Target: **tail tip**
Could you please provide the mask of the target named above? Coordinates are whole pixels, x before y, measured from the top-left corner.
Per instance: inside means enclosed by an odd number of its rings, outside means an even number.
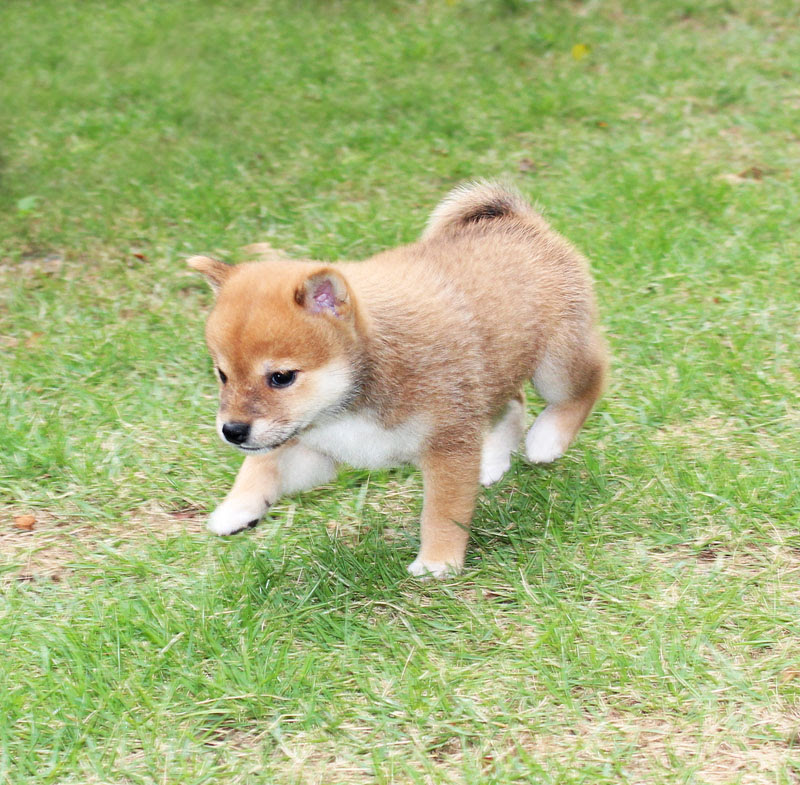
[[[513,190],[497,183],[485,181],[477,181],[461,185],[452,190],[434,210],[423,234],[423,239],[428,239],[446,229],[517,215],[525,211],[527,206],[523,198]]]

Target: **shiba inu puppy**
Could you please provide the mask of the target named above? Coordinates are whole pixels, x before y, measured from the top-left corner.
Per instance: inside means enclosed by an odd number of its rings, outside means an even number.
[[[493,183],[478,183],[455,189],[434,211],[419,242],[359,262],[330,264],[273,257],[234,266],[206,257],[193,257],[187,263],[205,276],[216,293],[216,304],[207,322],[206,337],[222,390],[216,424],[221,438],[247,456],[231,491],[210,517],[209,529],[224,536],[256,524],[277,498],[330,481],[342,463],[368,469],[411,463],[422,470],[424,489],[420,552],[408,569],[413,575],[442,577],[462,568],[479,484],[492,485],[504,475],[525,431],[522,385],[529,379],[547,404],[524,439],[527,459],[538,464],[553,461],[566,451],[602,391],[607,355],[597,328],[592,281],[584,258],[518,195]]]

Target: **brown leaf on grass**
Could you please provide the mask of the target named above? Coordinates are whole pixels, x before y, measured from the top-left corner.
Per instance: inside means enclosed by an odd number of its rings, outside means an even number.
[[[795,679],[800,678],[800,668],[789,667],[785,669],[780,673],[779,680],[779,684],[784,684]]]
[[[762,180],[764,175],[764,170],[759,167],[755,166],[751,166],[742,171],[738,173],[738,176],[743,179],[747,179]]]
[[[762,181],[767,176],[776,174],[777,170],[754,165],[748,167],[740,172],[735,174],[731,173],[720,175],[722,179],[734,185],[746,183],[754,184]]]
[[[532,159],[525,157],[520,160],[518,164],[518,169],[521,173],[532,172],[538,168],[536,163]]]
[[[35,516],[30,514],[14,517],[13,527],[17,529],[28,531],[33,530],[36,522]]]

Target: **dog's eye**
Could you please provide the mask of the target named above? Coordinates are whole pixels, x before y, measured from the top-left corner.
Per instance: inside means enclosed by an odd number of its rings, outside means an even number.
[[[292,371],[275,372],[268,375],[268,383],[271,388],[284,388],[293,384],[297,376],[297,371],[291,370]]]
[[[227,376],[221,369],[217,368],[217,372],[220,380],[223,385],[227,382]]]

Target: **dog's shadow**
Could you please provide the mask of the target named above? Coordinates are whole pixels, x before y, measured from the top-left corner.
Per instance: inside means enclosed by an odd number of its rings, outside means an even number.
[[[592,509],[605,507],[612,495],[601,466],[588,464],[580,454],[548,466],[533,466],[517,456],[504,479],[479,493],[464,573],[448,580],[422,582],[410,577],[405,568],[413,559],[418,548],[421,483],[420,473],[410,468],[372,472],[343,470],[334,484],[286,501],[274,511],[276,518],[261,525],[280,527],[291,512],[291,530],[284,539],[279,532],[264,542],[253,537],[222,557],[221,570],[240,577],[231,587],[231,602],[249,601],[264,612],[294,613],[387,601],[409,591],[427,596],[438,591],[470,587],[474,583],[507,582],[522,573],[535,586],[551,550],[578,547],[592,525]]]

